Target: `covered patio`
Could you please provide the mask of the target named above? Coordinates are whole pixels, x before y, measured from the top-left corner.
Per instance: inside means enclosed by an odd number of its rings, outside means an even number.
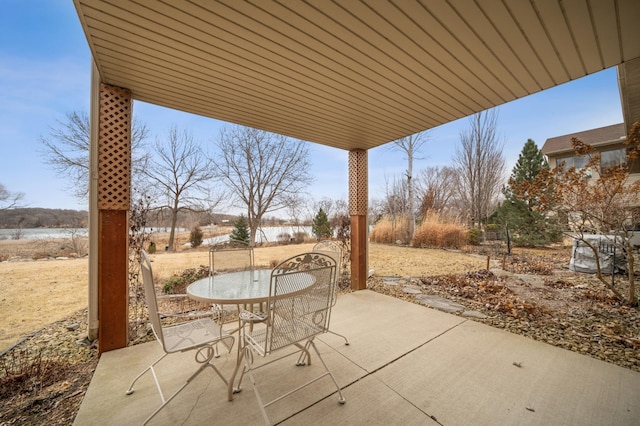
[[[100,362],[75,424],[133,424],[141,422],[159,401],[152,383],[141,381],[136,394],[125,396],[130,379],[160,351],[156,342],[128,348],[128,217],[131,200],[131,125],[134,99],[342,149],[349,158],[349,213],[351,217],[352,288],[357,291],[341,297],[332,316],[332,330],[349,335],[350,347],[331,334],[322,335],[321,349],[344,389],[348,403],[341,407],[322,381],[271,409],[272,420],[286,424],[616,424],[636,424],[640,415],[640,376],[634,372],[447,314],[366,291],[368,182],[367,150],[610,67],[618,66],[624,117],[627,126],[640,119],[640,2],[633,0],[522,1],[518,0],[274,1],[196,0],[177,2],[146,2],[106,0],[73,0],[94,60],[92,72],[89,300],[89,337],[99,339]],[[246,388],[229,403],[217,377],[204,374],[160,414],[157,424],[256,423],[261,419],[252,392]],[[309,369],[284,364],[270,371],[279,380],[266,382],[283,386]],[[193,362],[190,354],[170,364],[164,372],[177,382],[184,378],[181,366]],[[228,372],[235,359],[221,358],[223,372]]]
[[[349,212],[351,219],[351,276],[353,290],[366,289],[368,182],[367,150],[610,67],[618,66],[626,126],[640,119],[640,2],[632,0],[523,1],[519,0],[363,1],[265,1],[197,0],[178,2],[124,2],[112,0],[73,0],[94,60],[92,72],[89,300],[89,338],[98,340],[101,353],[127,346],[128,218],[130,203],[132,105],[134,99],[342,149],[349,155]]]
[[[429,425],[636,425],[640,414],[640,373],[488,326],[459,316],[444,313],[367,290],[341,295],[332,314],[332,330],[348,335],[351,344],[347,347],[341,338],[331,334],[320,335],[319,349],[340,383],[347,404],[338,405],[336,392],[330,380],[326,378],[267,409],[271,422],[286,425],[368,424]],[[159,355],[161,348],[155,341],[102,354],[98,367],[75,421],[75,425],[108,425],[139,424],[161,403],[150,375],[140,380],[133,395],[124,395],[133,377]],[[226,388],[212,370],[206,370],[149,424],[212,424],[241,425],[262,424],[262,417],[248,379],[232,402],[227,401]],[[257,378],[263,396],[280,392],[304,381],[318,366],[296,367],[292,358],[264,370]],[[166,394],[179,387],[195,368],[192,353],[171,356],[160,371]],[[235,358],[233,352],[215,361],[224,374],[230,374]]]

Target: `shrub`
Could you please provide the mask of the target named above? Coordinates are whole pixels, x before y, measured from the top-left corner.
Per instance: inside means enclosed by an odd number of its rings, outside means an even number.
[[[210,271],[208,266],[201,265],[199,268],[192,268],[186,269],[178,276],[173,276],[166,281],[163,286],[163,292],[167,294],[182,294],[186,292],[186,287],[190,284],[209,275]]]
[[[481,230],[474,228],[468,230],[467,237],[467,243],[471,245],[477,246],[480,244],[481,234],[482,236]]]
[[[203,240],[203,233],[200,227],[199,226],[195,226],[191,231],[189,240],[192,248],[196,248],[200,246],[202,244]]]
[[[149,254],[153,254],[156,253],[157,248],[155,242],[151,242],[148,247],[148,252]]]
[[[286,244],[290,243],[292,238],[290,234],[285,232],[286,233],[281,233],[276,236],[276,239],[279,244]]]
[[[28,394],[33,395],[47,395],[45,391],[48,387],[53,385],[68,372],[70,366],[66,363],[58,356],[52,358],[43,356],[43,352],[39,349],[33,350],[21,349],[7,352],[0,359],[0,398],[8,398],[12,395],[18,395],[18,400],[26,398]]]
[[[304,243],[308,235],[306,232],[295,232],[293,236],[294,241],[297,245],[298,244]]]

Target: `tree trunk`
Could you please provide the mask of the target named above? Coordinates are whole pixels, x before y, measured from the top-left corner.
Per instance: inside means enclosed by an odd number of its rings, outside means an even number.
[[[626,245],[627,253],[627,261],[629,292],[628,299],[630,306],[638,306],[638,300],[636,292],[635,281],[635,260],[633,252],[633,248],[627,239]]]
[[[411,244],[414,235],[415,229],[415,210],[414,193],[412,176],[413,160],[413,152],[408,154],[407,187],[408,185],[408,222],[409,220],[408,229],[408,244]]]
[[[177,222],[178,214],[178,210],[174,208],[174,209],[171,210],[171,223],[170,234],[168,244],[169,250],[174,251],[175,251],[174,242],[175,234],[175,230]]]

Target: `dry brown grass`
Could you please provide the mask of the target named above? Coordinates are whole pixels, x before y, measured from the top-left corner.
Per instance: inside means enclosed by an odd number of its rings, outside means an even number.
[[[52,322],[66,318],[71,314],[87,306],[88,259],[82,258],[63,260],[16,261],[0,262],[0,352],[16,343],[23,337]],[[431,249],[418,249],[390,245],[370,244],[369,268],[374,270],[377,276],[418,276],[462,272],[480,269],[486,264],[485,260],[455,252]],[[180,251],[175,253],[158,253],[151,256],[155,277],[160,283],[174,275],[179,275],[186,269],[208,264],[208,249],[204,248]],[[258,267],[268,268],[286,258],[312,249],[313,243],[268,247],[255,249],[255,262]],[[0,241],[0,254],[12,251],[26,253],[31,242],[22,241],[19,250],[17,242]]]

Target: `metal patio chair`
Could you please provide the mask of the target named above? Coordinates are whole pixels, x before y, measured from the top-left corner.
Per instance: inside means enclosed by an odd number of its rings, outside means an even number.
[[[242,378],[246,373],[249,377],[266,424],[270,423],[265,409],[271,405],[326,376],[330,377],[335,385],[339,397],[338,401],[342,404],[346,401],[341,392],[340,386],[322,358],[314,342],[315,337],[320,334],[326,332],[331,309],[335,284],[336,262],[332,257],[322,253],[305,253],[285,260],[273,269],[271,276],[271,283],[266,321],[250,312],[242,312],[240,317],[244,324],[241,338],[244,346],[242,356],[245,364],[236,389],[240,389]],[[254,371],[286,357],[298,354],[298,351],[290,352],[284,351],[284,355],[277,356],[276,352],[293,346],[304,352],[307,366],[311,364],[311,356],[310,351],[311,347],[324,368],[322,374],[268,402],[264,403],[257,386]],[[254,354],[261,357],[276,356],[272,361],[255,367]],[[253,325],[254,317],[259,323],[254,328],[247,325]]]
[[[246,243],[239,241],[232,240],[222,243],[218,243],[210,247],[209,252],[209,267],[210,275],[214,275],[226,272],[233,272],[237,271],[250,270],[254,268],[254,257],[253,248]]]
[[[172,315],[159,312],[151,264],[147,253],[142,250],[140,262],[144,288],[152,330],[164,353],[148,367],[135,377],[127,391],[127,395],[134,393],[134,385],[138,379],[144,375],[147,371],[151,372],[162,403],[144,422],[145,425],[157,414],[197,376],[208,367],[212,368],[225,384],[229,383],[211,361],[216,353],[217,344],[222,343],[230,351],[234,343],[235,339],[222,329],[222,325],[216,322],[210,317],[200,317],[168,325],[163,325],[163,320]],[[154,367],[169,354],[195,350],[195,360],[200,366],[186,381],[183,385],[168,398],[165,398]],[[185,315],[179,315],[179,319],[185,319]]]

